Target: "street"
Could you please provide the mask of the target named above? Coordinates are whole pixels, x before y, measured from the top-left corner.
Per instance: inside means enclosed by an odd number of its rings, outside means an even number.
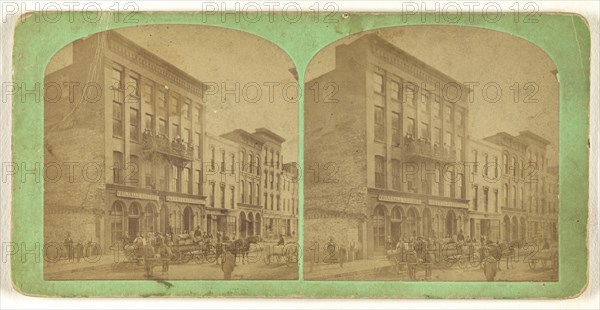
[[[84,268],[83,264],[71,263],[72,268],[55,272],[50,271],[45,273],[45,280],[70,280],[74,279],[83,280],[130,280],[151,279],[174,280],[223,280],[223,274],[220,264],[212,263],[197,264],[193,260],[185,264],[170,264],[168,274],[162,274],[162,266],[154,266],[154,276],[150,278],[146,277],[144,273],[144,266],[140,265],[120,263],[116,264],[111,263],[99,264],[87,264]],[[298,268],[296,263],[287,264],[276,262],[266,265],[262,260],[254,263],[248,263],[244,264],[238,263],[232,274],[232,280],[293,280],[298,278]]]
[[[390,264],[384,259],[374,259],[370,260],[362,260],[344,264],[343,268],[338,264],[320,264],[312,266],[308,264],[305,268],[305,280],[313,280],[352,281],[412,281],[408,276],[406,268],[404,268],[399,271],[393,270]],[[494,281],[558,281],[558,271],[548,266],[537,266],[533,271],[526,262],[514,262],[510,265],[510,269],[506,269],[506,265],[503,260]],[[464,266],[453,265],[448,267],[441,264],[433,266],[430,280],[425,278],[425,271],[421,268],[417,268],[417,281],[487,281],[482,269],[476,264]]]

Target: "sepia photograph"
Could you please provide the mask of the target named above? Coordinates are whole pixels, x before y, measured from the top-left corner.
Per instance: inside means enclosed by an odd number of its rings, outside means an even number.
[[[414,26],[386,28],[350,36],[325,47],[311,61],[305,74],[304,133],[304,278],[308,281],[558,281],[558,215],[559,73],[555,64],[543,50],[526,40],[504,33],[472,27],[444,26]]]
[[[187,25],[151,25],[99,32],[70,43],[54,55],[45,71],[44,124],[44,156],[46,177],[44,187],[44,280],[124,280],[137,279],[188,280],[290,280],[298,278],[298,92],[297,71],[288,55],[273,43],[252,34],[222,28]]]

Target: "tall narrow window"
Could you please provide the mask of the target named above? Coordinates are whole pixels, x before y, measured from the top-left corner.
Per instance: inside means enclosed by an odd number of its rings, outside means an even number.
[[[380,156],[375,156],[375,187],[381,188],[385,188],[385,161],[384,157]]]
[[[123,155],[121,152],[115,151],[113,153],[113,183],[118,184],[122,184],[123,182]]]
[[[406,83],[404,91],[404,102],[408,104],[409,105],[414,106],[415,104],[416,91],[416,87],[414,84],[410,83]]]
[[[139,182],[139,173],[140,169],[138,156],[134,155],[130,155],[130,159],[128,164],[126,165],[127,177],[127,182],[132,184],[134,186],[138,186]]]
[[[220,185],[220,196],[221,208],[225,209],[225,185],[224,183]]]
[[[140,122],[139,117],[139,113],[138,109],[134,108],[130,108],[130,138],[132,141],[139,142]]]
[[[373,88],[375,92],[380,93],[384,93],[384,80],[383,75],[376,73],[374,73],[373,76]]]
[[[195,175],[194,181],[195,183],[195,190],[197,195],[202,195],[202,177],[201,170],[196,170]]]
[[[182,174],[182,184],[183,192],[187,194],[191,194],[190,188],[191,190],[190,183],[190,168],[187,167],[183,169]]]
[[[117,102],[113,102],[113,136],[118,137],[123,137],[123,107],[122,103]]]
[[[473,207],[476,212],[478,209],[478,202],[479,204],[478,197],[478,187],[477,185],[473,185]]]
[[[146,113],[145,116],[144,122],[145,130],[149,130],[152,134],[154,131],[154,116],[151,114]]]
[[[400,114],[393,111],[392,116],[392,141],[393,145],[397,146],[401,144],[402,133],[400,121]]]
[[[402,96],[401,97],[400,85],[399,83],[395,81],[391,81],[390,84],[390,95],[392,99],[397,100],[401,100]]]

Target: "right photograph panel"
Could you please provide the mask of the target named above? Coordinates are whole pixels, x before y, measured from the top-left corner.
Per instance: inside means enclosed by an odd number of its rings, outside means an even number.
[[[333,43],[319,52],[310,63],[305,76],[304,131],[304,280],[339,281],[558,281],[558,214],[559,74],[554,63],[542,49],[523,39],[504,33],[477,28],[450,26],[416,26],[391,28],[358,34]]]

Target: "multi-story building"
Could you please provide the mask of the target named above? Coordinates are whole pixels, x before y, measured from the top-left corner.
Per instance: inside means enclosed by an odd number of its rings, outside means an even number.
[[[204,165],[204,179],[202,184],[205,188],[206,206],[201,223],[201,230],[216,237],[218,231],[232,239],[235,236],[239,236],[238,229],[239,208],[237,207],[239,199],[238,194],[238,184],[237,180],[238,172],[238,162],[236,161],[239,147],[235,142],[220,136],[214,136],[206,134],[205,138],[206,144],[204,158],[207,160]]]
[[[521,131],[517,137],[504,132],[483,139],[499,146],[502,156],[500,167],[501,173],[499,180],[501,184],[501,198],[500,203],[503,216],[501,234],[501,239],[505,241],[529,241],[552,236],[552,230],[557,220],[558,192],[556,177],[551,177],[548,168],[546,150],[549,141],[530,131]],[[552,179],[549,184],[548,179]]]
[[[297,214],[292,217],[285,211],[292,204],[297,211],[297,186],[292,194],[287,192],[288,185],[283,184],[283,160],[281,146],[285,139],[262,127],[252,134],[240,129],[218,136],[206,134],[203,95],[203,83],[117,33],[109,30],[75,42],[66,51],[67,64],[46,75],[46,84],[83,83],[99,86],[93,102],[87,102],[82,92],[62,92],[62,96],[47,94],[45,108],[45,164],[81,177],[74,179],[63,174],[45,183],[45,241],[62,243],[69,232],[75,242],[96,241],[106,251],[128,237],[133,238],[140,233],[155,232],[178,234],[195,231],[196,227],[214,236],[219,232],[228,236],[240,238],[257,235],[276,238],[281,234],[292,236],[297,228]],[[268,198],[261,202],[263,192]]]
[[[237,146],[237,152],[239,155],[239,160],[237,169],[238,193],[238,197],[237,206],[239,210],[239,236],[243,238],[255,235],[262,235],[262,218],[260,194],[261,174],[260,175],[261,151],[265,142],[259,137],[240,128],[221,136],[235,142]]]
[[[72,163],[75,171],[82,172],[83,177],[73,180],[64,177],[45,183],[45,242],[62,242],[68,232],[75,241],[96,240],[105,249],[113,246],[125,236],[133,237],[140,233],[157,231],[174,233],[188,231],[199,225],[205,200],[202,184],[202,170],[205,118],[202,96],[204,84],[186,73],[113,31],[107,31],[73,42],[67,53],[68,63],[62,68],[46,75],[46,84],[57,83],[61,86],[67,82],[96,86],[95,102],[88,102],[83,92],[63,92],[60,98],[46,98],[45,111],[45,165]]]
[[[336,68],[306,84],[305,119],[305,240],[323,245],[327,243],[330,236],[337,242],[345,244],[353,242],[368,256],[384,252],[387,235],[394,240],[409,239],[414,236],[435,237],[454,236],[467,228],[469,210],[462,171],[456,164],[465,160],[468,112],[466,101],[468,89],[460,83],[375,35],[365,35],[350,43],[336,47]],[[449,88],[463,95],[449,95]],[[337,91],[331,98],[331,85]]]

